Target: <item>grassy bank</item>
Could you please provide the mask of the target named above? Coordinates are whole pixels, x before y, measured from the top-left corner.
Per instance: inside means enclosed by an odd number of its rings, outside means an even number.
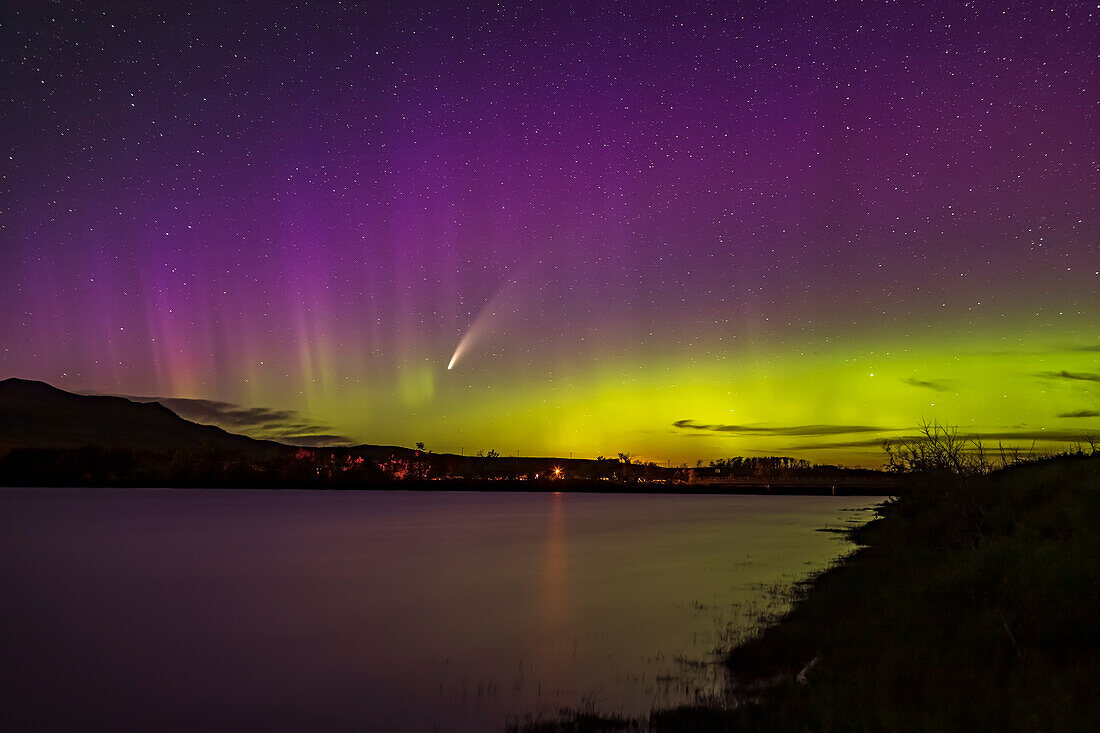
[[[971,477],[935,473],[909,477],[880,518],[853,533],[862,550],[797,590],[798,600],[792,612],[727,654],[732,683],[729,700],[653,713],[649,721],[616,721],[581,715],[537,728],[544,730],[614,730],[623,729],[727,731],[1084,730],[1100,719],[1100,618],[1100,456],[1061,458]]]
[[[1003,470],[986,476],[965,478],[942,474],[910,477],[896,502],[885,508],[883,517],[854,533],[864,548],[840,566],[818,577],[792,612],[778,624],[730,653],[728,662],[742,699],[758,700],[718,717],[702,711],[658,714],[655,719],[684,728],[694,717],[707,716],[707,727],[734,730],[797,729],[822,730],[1077,730],[1100,718],[1100,695],[1096,695],[1100,658],[1100,457],[1070,457]],[[777,686],[754,694],[751,687],[772,678]],[[815,658],[801,685],[795,675]]]

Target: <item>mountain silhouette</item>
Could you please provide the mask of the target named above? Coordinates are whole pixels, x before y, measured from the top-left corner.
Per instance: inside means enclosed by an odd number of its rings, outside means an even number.
[[[183,419],[159,403],[139,403],[121,397],[79,395],[56,388],[44,382],[14,378],[0,380],[0,456],[21,448],[39,448],[62,449],[93,447],[109,449],[119,448],[145,451],[164,452],[180,449],[200,449],[248,455],[262,455],[288,450],[289,446],[230,433],[218,427],[194,423]]]

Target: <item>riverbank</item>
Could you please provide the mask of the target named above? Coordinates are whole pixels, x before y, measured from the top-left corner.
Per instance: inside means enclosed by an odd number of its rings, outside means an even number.
[[[655,715],[655,727],[683,729],[691,720],[717,729],[756,730],[1072,730],[1100,718],[1096,681],[1100,668],[1100,635],[1095,616],[1100,600],[1100,457],[1070,457],[1003,470],[982,478],[912,477],[881,518],[852,533],[864,548],[836,568],[817,577],[791,613],[755,639],[733,650],[727,657],[737,696],[747,703],[719,718],[686,710]]]
[[[776,730],[872,731],[937,730],[1079,730],[1100,717],[1096,680],[1100,674],[1100,631],[1095,614],[1100,605],[1100,456],[1061,458],[1002,470],[983,477],[911,476],[899,490],[899,498],[882,509],[882,517],[851,533],[862,548],[837,566],[797,588],[794,610],[725,655],[732,683],[728,698],[673,710],[655,711],[648,721],[614,721],[579,715],[545,730],[767,731]]]

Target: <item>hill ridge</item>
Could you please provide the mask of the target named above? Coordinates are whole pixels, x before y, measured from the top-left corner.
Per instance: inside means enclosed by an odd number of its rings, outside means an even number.
[[[196,423],[181,417],[159,402],[139,402],[124,397],[108,395],[84,395],[66,391],[42,381],[10,377],[0,381],[0,456],[17,448],[77,448],[86,446],[162,451],[205,446],[233,452],[262,453],[287,448],[281,444],[232,433],[218,426]]]

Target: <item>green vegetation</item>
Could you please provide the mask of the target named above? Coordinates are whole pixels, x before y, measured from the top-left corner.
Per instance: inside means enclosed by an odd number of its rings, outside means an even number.
[[[1100,457],[1080,454],[1003,469],[988,475],[961,475],[937,471],[912,475],[880,519],[854,532],[864,549],[814,580],[792,612],[779,623],[730,653],[729,664],[741,699],[755,701],[728,714],[719,729],[894,730],[1072,730],[1100,717],[1096,681],[1100,668],[1100,631],[1095,616],[1100,603]],[[754,693],[753,688],[769,678],[777,684]],[[801,685],[795,676],[816,658]]]

